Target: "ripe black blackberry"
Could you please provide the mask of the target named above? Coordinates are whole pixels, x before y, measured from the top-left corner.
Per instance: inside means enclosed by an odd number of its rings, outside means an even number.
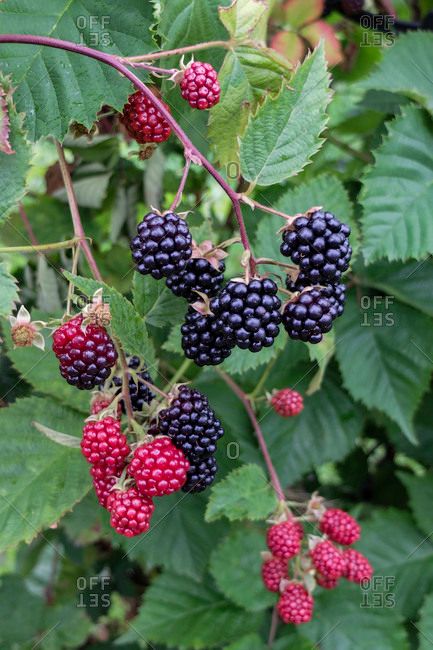
[[[131,375],[129,375],[129,391],[131,400],[131,404],[134,411],[142,411],[144,404],[149,404],[154,399],[155,395],[146,385],[140,382],[136,383]],[[141,361],[137,356],[131,356],[128,361],[128,367],[134,370],[140,369]],[[137,376],[148,382],[152,383],[152,380],[145,367],[137,373]],[[122,387],[122,378],[118,376],[113,376],[113,385],[120,388]],[[125,412],[125,407],[123,399],[120,403],[122,408],[122,411]]]
[[[225,265],[223,261],[219,261],[219,267],[217,270],[206,258],[191,258],[186,264],[184,269],[173,273],[166,281],[167,287],[177,296],[183,297],[189,302],[194,302],[200,298],[198,292],[205,294],[210,298],[215,296],[221,288],[224,278]]]
[[[334,319],[342,315],[343,315],[346,298],[346,284],[338,283],[336,284],[328,284],[322,287],[324,297],[326,297],[331,302],[331,313]],[[286,278],[286,286],[289,291],[294,292],[300,292],[311,285],[307,278],[301,273],[294,283],[288,275]]]
[[[224,338],[219,331],[219,325],[217,319],[212,315],[205,315],[198,312],[193,307],[189,307],[185,317],[185,323],[181,326],[182,340],[182,347],[185,355],[188,359],[192,359],[198,366],[214,365],[218,365],[231,354],[232,347],[228,346]]]
[[[354,15],[358,14],[363,10],[364,6],[364,0],[341,0],[341,8],[343,12],[348,15]]]
[[[295,264],[299,265],[301,271],[311,284],[317,284],[336,283],[341,277],[342,273],[348,269],[352,251],[349,243],[350,227],[342,223],[331,213],[319,209],[307,216],[298,217],[293,223],[290,229],[283,231],[283,241],[280,248],[282,255],[290,257]]]
[[[273,280],[266,278],[264,279],[253,279],[247,284],[243,282],[230,281],[211,302],[210,307],[218,322],[217,326],[224,337],[228,346],[235,346],[257,352],[263,348],[271,346],[279,332],[281,302],[277,295],[278,288]]]
[[[177,397],[173,398],[168,408],[161,410],[158,417],[158,421],[154,423],[149,432],[153,435],[157,433],[170,437],[177,448],[181,449],[190,462],[209,457],[215,453],[217,440],[223,436],[224,431],[220,422],[211,408],[205,395],[187,386],[180,386]]]
[[[215,458],[212,456],[203,460],[199,460],[190,464],[190,468],[187,474],[187,478],[186,482],[182,488],[184,492],[198,493],[203,491],[213,483],[215,479],[218,470],[218,466]]]
[[[284,307],[282,318],[283,324],[290,338],[312,343],[318,343],[323,339],[323,334],[331,330],[334,317],[335,307],[326,295],[327,290],[319,287],[314,287],[303,291],[295,298]]]
[[[173,273],[183,270],[192,253],[192,238],[187,223],[176,214],[170,212],[163,215],[152,213],[147,214],[137,228],[137,236],[133,238],[130,244],[133,258],[136,264],[137,271],[143,274],[150,274],[156,279],[160,279],[164,276],[168,277]]]

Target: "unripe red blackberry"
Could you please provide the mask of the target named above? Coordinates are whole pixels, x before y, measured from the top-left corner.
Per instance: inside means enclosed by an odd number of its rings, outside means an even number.
[[[278,611],[280,616],[284,623],[300,624],[309,622],[312,617],[314,602],[313,598],[301,583],[292,582],[287,585],[278,602]]]
[[[318,284],[337,283],[341,277],[342,273],[348,269],[352,251],[349,243],[350,227],[340,222],[332,213],[318,210],[307,216],[299,216],[293,223],[290,228],[283,232],[283,242],[280,249],[283,255],[291,258],[294,263],[299,265],[300,269],[311,285]]]
[[[280,584],[282,579],[287,578],[288,572],[287,561],[277,557],[271,557],[263,562],[261,571],[263,582],[267,590],[278,593],[280,590]]]
[[[83,315],[78,315],[54,331],[53,336],[53,350],[60,363],[60,373],[69,383],[80,389],[90,390],[104,383],[109,376],[111,370],[117,359],[117,353],[113,342],[104,327],[88,324],[84,331],[82,327]]]
[[[220,101],[220,87],[217,74],[214,68],[208,63],[204,63],[197,61],[189,64],[185,70],[180,84],[182,97],[187,100],[191,107],[201,110],[209,109]]]
[[[340,578],[343,574],[345,569],[345,562],[342,551],[338,550],[330,541],[326,540],[316,544],[310,554],[314,565],[319,574],[325,578],[336,579]]]
[[[361,530],[359,525],[353,517],[341,509],[332,508],[326,510],[320,521],[320,530],[325,534],[333,541],[342,545],[350,545],[359,540]]]
[[[276,524],[275,524],[268,529],[267,534],[267,544],[269,549],[274,556],[287,560],[293,557],[299,553],[301,548],[301,543],[303,536],[303,529],[300,523],[292,519]]]
[[[210,298],[215,296],[221,288],[224,278],[225,265],[223,261],[219,261],[219,267],[217,270],[206,258],[191,258],[186,264],[184,270],[176,271],[167,278],[166,285],[176,296],[183,297],[190,303],[194,302],[200,299],[198,292],[204,294]]]
[[[334,320],[332,307],[331,303],[325,295],[325,290],[321,288],[305,289],[300,295],[293,298],[284,308],[282,316],[282,322],[290,338],[315,344],[320,342],[323,338],[323,334],[330,331]]]
[[[190,469],[189,469],[186,482],[182,489],[185,492],[196,493],[204,491],[207,488],[214,482],[218,470],[218,466],[215,458],[212,456],[207,458],[195,460],[190,462]]]
[[[281,306],[281,302],[277,295],[278,288],[273,280],[266,278],[264,279],[252,279],[249,283],[230,281],[211,302],[210,307],[212,312],[218,320],[218,328],[229,346],[236,345],[242,349],[248,349],[254,352],[258,352],[264,347],[270,347],[278,334],[281,317],[279,310]]]
[[[185,356],[189,359],[193,360],[198,366],[217,365],[223,362],[231,353],[232,347],[227,344],[226,340],[221,334],[219,324],[215,316],[202,314],[190,306],[186,314],[185,321],[181,326],[182,340],[182,346]]]
[[[168,495],[181,489],[185,483],[190,465],[181,450],[177,449],[168,437],[158,437],[149,443],[140,446],[135,449],[132,459],[128,467],[128,474],[134,478],[139,492],[149,497]]]
[[[366,557],[355,549],[345,549],[344,554],[345,566],[344,577],[350,581],[357,583],[360,583],[364,581],[370,580],[373,574],[373,569],[370,563]]]
[[[107,508],[111,513],[110,524],[118,534],[128,537],[132,537],[143,533],[148,530],[154,509],[154,505],[152,499],[139,493],[136,487],[130,487],[129,489],[123,490],[113,490],[107,500]]]
[[[272,406],[276,413],[283,417],[290,417],[298,415],[303,409],[303,398],[298,392],[289,388],[285,388],[278,391],[273,394],[270,400]]]
[[[100,504],[105,508],[107,507],[107,502],[110,495],[116,482],[121,475],[121,474],[125,466],[115,467],[106,465],[103,461],[92,466],[90,470],[96,495]]]
[[[83,435],[81,443],[81,449],[83,454],[89,463],[93,464],[97,464],[102,462],[108,466],[113,467],[123,466],[126,458],[130,452],[130,448],[125,435],[121,431],[120,421],[110,416],[108,416],[99,421],[91,421],[87,422],[83,430]]]
[[[133,259],[136,264],[137,271],[144,275],[149,274],[156,279],[169,276],[184,269],[192,254],[192,238],[186,221],[173,212],[160,215],[151,212],[147,214],[137,228],[137,236],[133,238],[130,244]]]
[[[132,408],[135,411],[141,412],[145,404],[150,404],[155,397],[155,395],[148,386],[139,381],[136,382],[134,377],[128,373],[128,379],[129,391]],[[128,367],[137,371],[136,376],[152,384],[152,380],[149,373],[147,372],[146,367],[142,367],[140,359],[136,356],[131,356],[128,360]],[[123,379],[119,376],[114,376],[112,384],[121,390]],[[120,400],[120,405],[123,412],[125,412],[124,400]]]
[[[171,133],[171,129],[169,124],[150,99],[141,91],[137,91],[129,97],[127,102],[123,108],[123,113],[120,119],[126,128],[130,136],[140,144],[149,143],[161,143],[168,139]]]
[[[323,576],[319,573],[316,573],[316,576],[315,576],[317,584],[323,588],[329,590],[333,589],[337,587],[339,583],[339,579],[337,578],[331,578]]]
[[[113,396],[109,394],[105,394],[102,392],[98,392],[92,399],[90,407],[90,412],[92,415],[96,415],[102,411],[109,407],[113,399]]]

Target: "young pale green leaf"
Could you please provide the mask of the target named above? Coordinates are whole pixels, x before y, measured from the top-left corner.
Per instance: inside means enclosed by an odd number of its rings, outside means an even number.
[[[367,264],[384,256],[389,260],[406,260],[410,258],[420,259],[433,252],[433,222],[429,216],[433,199],[433,160],[431,154],[433,147],[433,127],[430,116],[415,106],[405,108],[404,113],[388,124],[388,135],[375,153],[375,164],[368,170],[363,178],[363,189],[361,199],[363,210],[362,226],[363,236],[363,253]]]
[[[64,270],[65,277],[72,282],[77,289],[83,292],[86,296],[91,297],[99,288],[103,288],[103,300],[109,304],[112,318],[110,325],[115,336],[119,338],[127,354],[137,355],[145,360],[148,370],[151,371],[156,364],[154,347],[149,337],[144,321],[131,303],[116,290],[99,281],[74,275]]]
[[[392,47],[385,48],[383,58],[379,64],[368,78],[360,82],[361,87],[367,89],[374,89],[396,93],[410,98],[416,101],[433,113],[433,87],[431,77],[431,53],[433,49],[433,33],[427,32],[414,31],[400,36]]]
[[[432,533],[433,511],[433,474],[428,474],[421,476],[417,476],[401,471],[398,476],[405,486],[408,492],[410,505],[412,512],[418,526],[426,535],[430,537]]]
[[[54,442],[63,446],[71,448],[80,449],[80,439],[75,436],[72,436],[47,427],[36,421],[33,421],[33,426],[41,433]]]
[[[419,633],[419,643],[418,650],[431,650],[433,635],[433,593],[429,593],[426,597],[421,608],[419,621],[415,624],[413,622]]]
[[[233,39],[238,40],[250,39],[259,42],[265,40],[267,29],[267,23],[270,11],[270,4],[261,0],[233,0],[229,7],[219,7],[219,13],[220,19]]]
[[[261,551],[266,550],[265,532],[251,529],[242,529],[232,534],[216,547],[211,557],[210,570],[220,591],[235,604],[249,611],[255,612],[264,610],[274,604],[275,596],[265,590],[261,576],[261,568],[262,562]]]
[[[320,136],[327,122],[325,110],[330,100],[330,77],[327,69],[323,45],[319,45],[304,61],[297,69],[290,83],[290,88],[283,91],[275,100],[267,99],[257,115],[251,118],[241,142],[240,155],[242,174],[246,180],[259,185],[273,185],[299,173],[324,143]]]
[[[5,264],[0,262],[0,316],[6,316],[10,315],[18,299],[18,288],[16,279],[9,273]]]
[[[32,397],[19,400],[6,409],[2,409],[0,415],[2,432],[1,453],[3,461],[3,469],[0,479],[0,551],[24,541],[29,542],[42,531],[58,521],[76,502],[82,499],[91,486],[87,466],[78,450],[56,444],[34,428],[33,421],[37,421],[50,428],[57,429],[60,423],[66,433],[80,435],[83,425],[83,418],[78,413],[60,405],[47,397],[41,398]]]
[[[231,521],[243,519],[256,520],[265,519],[276,508],[276,497],[271,486],[262,469],[257,465],[249,464],[234,470],[223,480],[217,483],[212,489],[206,512],[206,521],[210,522],[225,516]]]
[[[132,631],[136,637],[155,643],[161,643],[170,647],[177,647],[181,639],[182,647],[196,650],[202,650],[222,644],[226,644],[250,632],[258,631],[265,618],[260,614],[256,614],[253,621],[248,613],[236,607],[225,599],[207,583],[200,583],[184,577],[166,572],[158,576],[147,591],[145,600],[133,622]],[[171,615],[166,616],[168,607]]]
[[[358,305],[354,297],[349,297],[344,316],[336,322],[337,346],[336,354],[342,372],[344,384],[354,398],[361,401],[370,408],[376,408],[387,415],[400,426],[402,433],[412,441],[416,441],[413,423],[413,417],[422,396],[428,388],[433,368],[431,353],[433,346],[433,333],[430,320],[423,314],[395,301],[392,297],[379,296],[370,298],[363,308]]]
[[[211,111],[209,125],[209,138],[213,146],[217,158],[221,165],[232,165],[239,160],[239,137],[244,133],[250,114],[255,114],[258,108],[268,96],[273,98],[277,97],[282,88],[284,81],[288,79],[291,73],[291,68],[288,62],[271,49],[265,48],[258,49],[246,44],[228,52],[218,75],[221,86],[221,99],[217,106]]]
[[[53,135],[59,139],[63,138],[71,121],[76,121],[90,128],[101,105],[106,104],[120,110],[125,102],[131,89],[130,83],[110,67],[85,56],[47,47],[18,44],[3,44],[0,53],[0,67],[8,70],[17,89],[14,96],[18,111],[25,113],[25,123],[30,138],[36,142],[42,136]],[[1,13],[2,29],[3,33],[20,33],[44,35],[86,45],[122,56],[144,53],[153,49],[150,28],[153,19],[151,3],[134,0],[128,1],[128,12],[121,6],[105,0],[98,1],[97,5],[91,0],[75,3],[68,0],[59,0],[52,6],[31,5],[24,11],[19,0],[13,0],[3,7]]]
[[[146,323],[155,327],[164,327],[171,324],[176,324],[181,323],[185,315],[186,309],[184,301],[176,297],[161,281],[157,281],[148,276],[144,276],[138,273],[134,273],[133,288],[134,305],[141,316],[143,316]]]

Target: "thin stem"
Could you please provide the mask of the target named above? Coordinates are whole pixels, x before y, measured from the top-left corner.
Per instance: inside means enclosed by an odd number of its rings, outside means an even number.
[[[123,59],[123,61],[126,65],[130,65],[131,67],[143,69],[151,73],[169,76],[176,74],[179,70],[175,68],[171,69],[168,69],[155,66],[146,63],[129,61],[128,59]]]
[[[19,213],[22,221],[29,237],[30,241],[33,246],[38,246],[39,242],[34,232],[28,217],[21,202],[20,202],[18,206]]]
[[[94,259],[83,228],[71,177],[65,157],[62,145],[56,139],[56,145],[59,161],[60,168],[68,199],[75,235],[80,241],[80,245],[88,262],[93,275],[97,280],[102,281],[102,277]]]
[[[129,370],[128,365],[125,354],[121,345],[118,339],[115,339],[117,349],[122,371],[122,394],[126,413],[130,427],[133,431],[133,426],[134,416],[130,393],[129,388]]]
[[[160,389],[156,386],[150,382],[149,382],[138,375],[136,375],[137,380],[148,388],[153,392],[155,392],[165,399],[169,399],[168,395],[164,390]]]
[[[235,215],[237,220],[243,247],[251,253],[251,249],[242,214],[239,196],[236,192],[193,143],[174,118],[163,101],[154,95],[151,89],[145,84],[121,62],[121,59],[113,55],[78,44],[49,37],[17,34],[0,34],[0,43],[22,43],[52,47],[80,54],[110,65],[131,81],[137,89],[143,92],[148,99],[152,102],[168,123],[187,151],[200,161],[203,166],[213,177],[226,193],[232,202]],[[249,262],[251,275],[255,274],[256,266],[252,253]],[[211,46],[217,46],[216,43],[221,46],[228,47],[228,41],[212,42]],[[88,253],[92,255],[87,245]],[[200,49],[204,44],[200,44]]]
[[[265,384],[270,374],[275,363],[276,363],[277,357],[274,357],[267,365],[260,379],[252,393],[248,396],[251,401],[254,401],[257,395],[259,395]]]
[[[297,271],[300,268],[295,265],[293,265],[285,263],[275,260],[271,258],[257,258],[256,260],[256,264],[259,265],[263,264],[270,265],[275,265],[284,268]]]
[[[71,269],[71,273],[76,276],[77,271],[80,249],[79,245],[74,248]],[[71,312],[71,306],[72,298],[74,290],[74,285],[70,280],[68,287],[66,311],[69,316]]]
[[[182,195],[186,184],[187,179],[191,164],[191,160],[189,156],[186,156],[181,180],[175,197],[170,208],[171,211],[173,211],[177,208],[180,203],[182,199]]]
[[[332,144],[333,144],[345,152],[353,157],[362,161],[369,164],[373,162],[373,157],[369,154],[364,152],[358,151],[346,143],[337,138],[328,132],[326,135],[326,139]]]
[[[76,237],[69,240],[47,244],[39,244],[35,245],[4,247],[0,247],[0,253],[47,253],[53,251],[72,248],[78,244],[82,241],[80,237]]]
[[[150,61],[167,57],[185,54],[191,52],[213,48],[220,48],[230,49],[233,45],[232,41],[215,40],[182,47],[169,50],[163,50],[147,54],[124,58],[120,58],[121,61],[131,63],[131,62]]]
[[[189,359],[185,359],[184,361],[175,373],[170,382],[169,381],[163,389],[164,393],[168,393],[171,389],[181,378],[185,376],[185,374],[193,362]]]
[[[278,499],[285,504],[285,496],[278,476],[269,453],[264,436],[256,416],[249,397],[234,381],[228,374],[221,370],[217,369],[217,372],[223,379],[243,403],[254,429],[264,459],[266,464],[271,482]]]
[[[270,630],[268,640],[268,648],[272,648],[275,638],[278,626],[279,621],[278,616],[278,612],[277,607],[275,604],[272,614]]]
[[[297,215],[293,216],[288,215],[283,212],[258,202],[243,194],[239,194],[239,200],[248,205],[254,209],[256,208],[263,211],[274,214],[281,217],[285,219],[290,223],[297,218]]]

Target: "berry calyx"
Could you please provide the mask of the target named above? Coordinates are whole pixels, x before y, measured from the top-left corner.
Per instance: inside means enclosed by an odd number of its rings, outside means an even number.
[[[215,298],[211,301],[210,306],[212,312],[218,320],[218,328],[229,346],[236,345],[242,349],[248,349],[254,352],[258,352],[264,347],[270,347],[278,334],[281,317],[279,310],[281,306],[281,302],[277,295],[278,288],[275,282],[268,278],[263,279],[253,279],[249,283],[230,281]]]
[[[350,545],[356,542],[360,537],[361,528],[354,518],[343,510],[331,508],[331,509],[326,510],[320,521],[320,530],[325,534],[333,541],[342,545]]]
[[[357,583],[370,580],[373,574],[373,569],[370,563],[366,557],[358,551],[354,549],[346,549],[344,552],[344,558],[345,564],[344,577],[350,581]]]
[[[289,388],[285,388],[278,391],[273,394],[270,400],[272,406],[276,413],[283,417],[290,417],[298,415],[303,409],[303,398],[298,392]]]
[[[128,372],[128,381],[130,398],[133,411],[141,412],[145,404],[150,404],[155,397],[155,395],[147,385],[141,382],[130,374]],[[136,356],[131,356],[128,360],[128,367],[136,371],[136,376],[152,384],[152,380],[145,367],[139,370],[142,366],[140,359]],[[122,376],[113,376],[113,385],[121,389],[123,382]],[[121,409],[125,413],[125,406],[123,398],[120,402]],[[121,391],[119,390],[117,394]]]
[[[310,554],[315,568],[324,578],[337,579],[341,577],[345,570],[345,560],[342,552],[338,549],[329,541],[325,540],[316,544]]]
[[[197,61],[190,63],[185,70],[180,85],[182,97],[187,100],[191,107],[201,110],[205,110],[210,108],[218,103],[220,99],[220,87],[217,74],[213,66],[208,63],[204,63]]]
[[[113,490],[107,500],[107,508],[111,513],[110,524],[118,534],[128,537],[132,537],[141,534],[149,529],[151,519],[154,509],[154,505],[152,499],[139,493],[136,487],[130,487],[129,489],[123,490]]]
[[[165,282],[167,286],[176,296],[183,297],[190,303],[199,299],[199,292],[206,295],[210,298],[215,296],[221,288],[224,278],[225,265],[223,261],[219,261],[218,269],[213,266],[206,258],[191,258],[186,264],[185,268],[170,275]]]
[[[289,228],[283,232],[283,241],[280,248],[282,255],[290,257],[295,264],[299,265],[301,271],[311,284],[326,284],[330,282],[335,283],[341,278],[342,273],[348,269],[352,251],[349,243],[350,227],[338,220],[332,213],[321,210],[310,211],[309,216],[301,216],[295,219]]]
[[[99,421],[90,421],[84,426],[81,447],[82,452],[87,461],[92,464],[103,463],[111,468],[122,466],[130,451],[126,436],[121,431],[120,421],[110,416],[108,416]]]
[[[137,91],[129,97],[127,102],[123,108],[123,113],[120,119],[131,137],[141,144],[148,143],[160,143],[166,141],[169,137],[171,133],[171,128],[167,121],[149,98],[141,91]]]
[[[278,603],[278,612],[284,623],[300,624],[309,622],[312,617],[314,602],[313,598],[301,583],[290,582],[283,591]]]
[[[268,529],[267,534],[267,544],[269,549],[273,555],[282,559],[287,560],[293,557],[299,553],[301,548],[301,543],[303,536],[303,530],[301,525],[296,520],[289,520],[275,524]]]
[[[187,358],[193,360],[198,366],[217,365],[223,362],[231,353],[232,347],[228,345],[225,338],[221,335],[218,320],[212,315],[203,314],[190,307],[186,313],[185,320],[181,327],[181,331],[182,337],[181,342],[184,353]]]
[[[94,325],[89,325],[83,330],[83,315],[78,315],[55,330],[53,334],[53,350],[60,363],[60,373],[69,383],[80,389],[90,390],[104,383],[109,376],[111,370],[117,359],[117,353],[113,342],[105,328]]]
[[[114,487],[124,468],[124,466],[115,467],[106,465],[103,461],[92,466],[90,470],[96,495],[100,504],[105,508],[107,508],[107,501]]]
[[[137,271],[144,275],[151,274],[153,278],[159,279],[170,276],[173,272],[178,272],[185,268],[186,262],[190,259],[192,252],[192,239],[187,222],[172,211],[162,215],[151,212],[147,214],[137,228],[137,236],[133,238],[130,244],[133,259],[136,264]]]
[[[149,443],[136,448],[128,468],[128,474],[134,478],[138,489],[141,493],[149,497],[168,495],[181,489],[185,483],[190,465],[182,452],[174,446],[171,440],[166,437],[158,437]]]
[[[333,321],[333,313],[331,303],[326,296],[324,288],[313,288],[304,290],[287,304],[283,310],[282,319],[283,324],[290,338],[315,344],[320,342],[323,338],[323,334],[331,330]]]
[[[218,470],[218,466],[215,458],[212,456],[204,459],[198,459],[190,462],[190,469],[189,469],[186,482],[182,489],[184,492],[191,493],[198,493],[203,491],[214,482]]]
[[[280,584],[282,579],[287,578],[287,560],[276,557],[271,557],[263,562],[261,571],[263,583],[268,591],[275,592],[280,592]]]

